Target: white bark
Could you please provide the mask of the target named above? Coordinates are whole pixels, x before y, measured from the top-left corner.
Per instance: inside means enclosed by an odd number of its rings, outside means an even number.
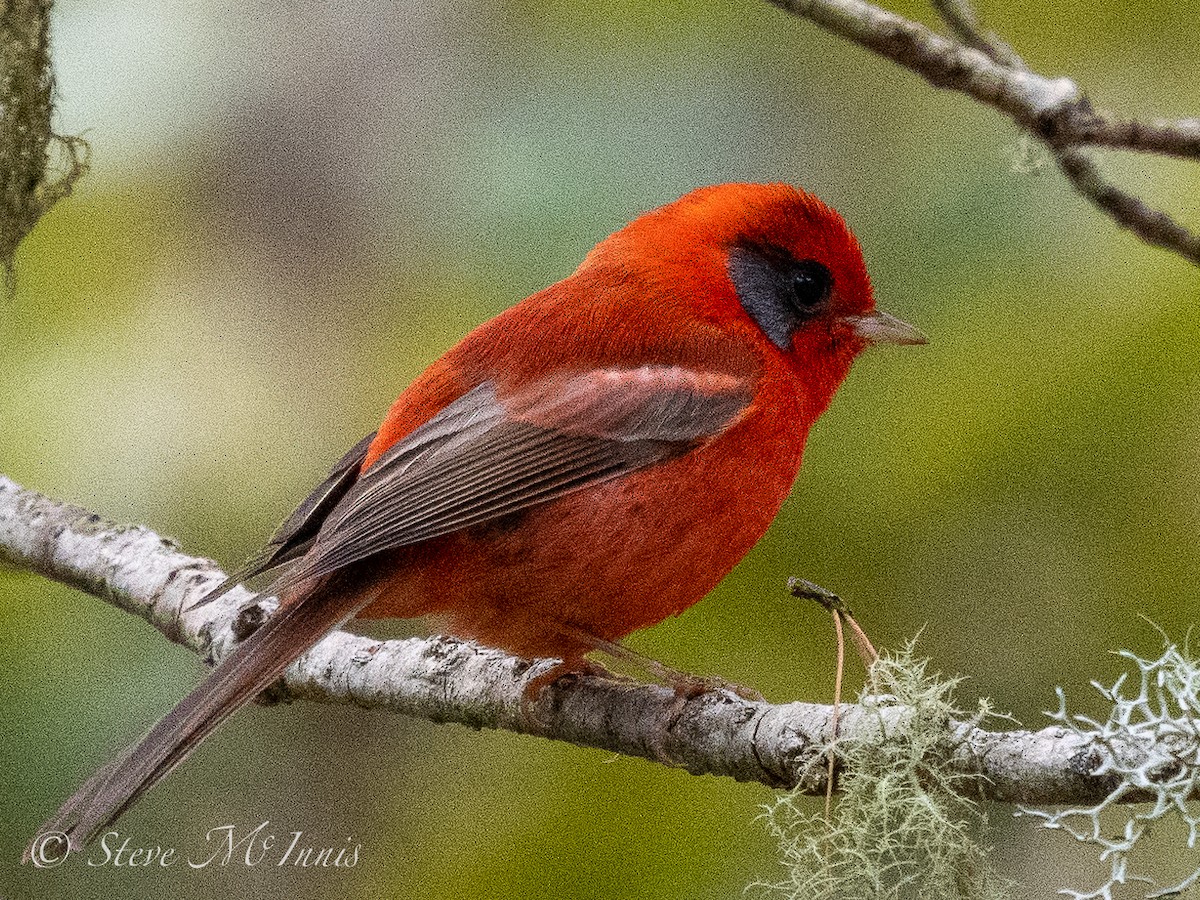
[[[475,644],[446,637],[381,641],[336,630],[291,666],[273,695],[374,707],[477,728],[500,728],[654,760],[698,774],[716,774],[778,787],[801,786],[812,793],[824,790],[823,745],[828,741],[833,707],[807,703],[772,704],[747,700],[719,689],[682,701],[669,688],[590,676],[564,678],[544,691],[535,706],[522,706],[523,686],[553,663],[544,660],[530,663]],[[47,498],[0,476],[0,555],[15,565],[71,585],[146,619],[169,638],[217,662],[227,654],[250,620],[270,612],[274,604],[238,587],[223,599],[189,612],[183,611],[225,577],[214,561],[190,556],[145,527],[114,525],[81,508]],[[995,800],[1035,805],[1095,802],[1114,788],[1110,777],[1092,777],[1102,759],[1088,741],[1057,726],[1037,731],[994,732],[962,724],[946,743],[946,753],[956,771],[978,775],[978,795]],[[873,740],[904,723],[906,709],[894,706],[877,715],[852,705],[841,707],[839,735],[846,740]],[[1127,747],[1134,759],[1146,748]]]

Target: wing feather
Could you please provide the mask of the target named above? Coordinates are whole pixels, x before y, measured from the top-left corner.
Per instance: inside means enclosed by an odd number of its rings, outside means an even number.
[[[323,522],[329,513],[346,494],[358,478],[361,466],[376,433],[372,432],[357,443],[333,466],[328,477],[309,494],[279,527],[265,546],[239,569],[214,589],[192,605],[192,609],[204,606],[215,601],[238,585],[304,556],[312,547]]]
[[[685,453],[730,426],[751,403],[750,385],[737,379],[663,366],[634,370],[608,370],[537,385],[519,395],[501,400],[490,383],[472,390],[389,449],[371,466],[362,472],[371,438],[359,442],[283,524],[266,548],[243,572],[257,573],[304,554],[272,587],[279,591],[390,549],[477,525]],[[139,743],[88,780],[41,831],[64,831],[73,849],[86,844],[190,753],[209,732],[279,675],[293,659],[368,602],[355,593],[301,591],[282,594],[282,608],[242,644]],[[228,582],[209,598],[228,590]]]
[[[751,384],[744,378],[663,366],[602,370],[539,383],[518,394],[501,398],[490,381],[475,388],[390,448],[358,478],[325,519],[312,550],[276,587],[319,577],[372,556],[478,525],[555,499],[573,491],[675,458],[726,429],[751,402]]]

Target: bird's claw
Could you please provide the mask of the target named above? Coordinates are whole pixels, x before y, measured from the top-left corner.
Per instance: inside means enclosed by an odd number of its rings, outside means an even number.
[[[709,692],[724,691],[745,700],[755,702],[762,702],[766,700],[761,693],[750,687],[729,681],[719,676],[711,675],[696,675],[685,673],[674,673],[668,684],[685,701]]]

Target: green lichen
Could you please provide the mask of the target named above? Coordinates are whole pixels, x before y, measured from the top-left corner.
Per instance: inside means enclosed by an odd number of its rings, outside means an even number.
[[[0,14],[0,207],[0,266],[4,271],[6,285],[11,291],[13,262],[18,245],[52,206],[69,194],[88,167],[88,147],[83,138],[57,135],[52,128],[54,83],[49,50],[50,0],[8,0]]]
[[[941,900],[999,900],[1010,895],[1010,884],[996,875],[987,862],[988,847],[981,841],[988,825],[983,807],[966,796],[970,786],[947,765],[966,718],[971,728],[989,715],[985,704],[970,718],[955,709],[953,695],[958,680],[927,674],[927,662],[914,658],[911,644],[898,654],[883,657],[873,665],[859,705],[879,718],[876,738],[837,739],[833,747],[843,766],[839,798],[828,820],[823,814],[806,812],[813,800],[792,794],[782,796],[766,811],[765,820],[778,843],[785,876],[775,883],[751,885],[753,889],[770,896],[801,900],[896,900],[937,897]],[[905,711],[898,722],[893,714],[899,706]]]

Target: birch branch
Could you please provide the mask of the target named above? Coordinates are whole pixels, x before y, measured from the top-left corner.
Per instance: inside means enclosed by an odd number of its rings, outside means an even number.
[[[386,709],[435,721],[507,730],[651,760],[699,774],[720,775],[819,794],[825,787],[824,749],[830,736],[833,707],[808,703],[773,704],[746,700],[726,690],[712,690],[683,701],[669,688],[595,676],[567,676],[545,689],[531,707],[521,703],[524,686],[554,663],[550,660],[524,661],[478,645],[446,637],[380,641],[335,630],[292,665],[272,692],[272,699],[307,699]],[[146,620],[169,638],[217,664],[276,604],[239,587],[221,600],[188,612],[188,607],[226,577],[213,561],[188,555],[146,527],[113,524],[84,509],[24,489],[0,474],[0,559],[87,592]],[[1104,773],[1106,750],[1058,725],[1037,731],[991,731],[965,723],[952,723],[943,757],[953,772],[971,777],[970,790],[986,799],[1040,806],[1099,802],[1117,787],[1120,780]],[[873,713],[851,704],[840,709],[839,739],[845,741],[875,741],[904,727],[907,709],[895,705]],[[1113,751],[1132,764],[1151,757],[1153,746],[1130,743]],[[1123,803],[1147,799],[1135,791],[1122,796]]]
[[[1200,160],[1200,118],[1132,120],[1095,107],[1071,78],[1049,78],[1031,71],[1013,50],[994,36],[984,34],[972,8],[965,0],[931,0],[955,37],[943,37],[920,24],[861,0],[769,0],[773,5],[812,22],[919,75],[936,87],[957,91],[1006,114],[1023,130],[1045,143],[1075,190],[1112,218],[1147,243],[1170,250],[1200,266],[1200,238],[1166,214],[1104,179],[1087,148],[1095,147],[1165,155],[1187,160]]]

